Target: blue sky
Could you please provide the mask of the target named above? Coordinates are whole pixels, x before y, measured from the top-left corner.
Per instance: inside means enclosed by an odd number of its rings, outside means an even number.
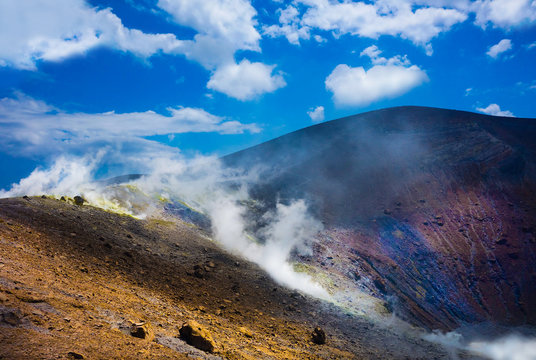
[[[66,154],[83,155],[106,149],[110,161],[103,177],[124,171],[137,171],[135,164],[162,154],[226,154],[319,122],[380,108],[402,105],[424,105],[519,117],[536,117],[536,0],[388,0],[366,1],[316,0],[54,0],[3,0],[0,4],[0,165],[4,170],[0,180],[0,189],[29,174],[36,167]],[[131,167],[119,167],[117,157],[132,163]]]

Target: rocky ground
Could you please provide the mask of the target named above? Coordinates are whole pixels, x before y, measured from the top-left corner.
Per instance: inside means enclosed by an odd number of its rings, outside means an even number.
[[[416,331],[407,332],[374,323],[364,317],[351,316],[331,305],[279,286],[256,266],[221,250],[202,230],[176,220],[141,220],[49,198],[32,197],[0,200],[0,345],[0,359],[178,359],[187,358],[220,359],[448,359],[448,352],[441,347],[422,340]],[[184,339],[185,334],[194,331],[194,337],[188,340],[199,348],[191,346]],[[322,345],[322,335],[316,327],[320,327],[326,334],[326,342]],[[187,321],[193,329],[179,331]]]

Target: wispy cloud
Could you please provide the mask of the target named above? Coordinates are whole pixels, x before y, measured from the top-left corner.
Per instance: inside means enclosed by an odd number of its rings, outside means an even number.
[[[222,134],[237,134],[245,132],[257,133],[261,129],[255,124],[244,124],[234,120],[212,114],[202,109],[185,107],[168,108],[169,114],[163,115],[150,110],[143,112],[121,113],[111,112],[91,114],[87,113],[69,113],[22,94],[18,93],[16,98],[4,98],[0,100],[0,142],[7,150],[12,146],[24,149],[36,149],[45,150],[58,149],[65,146],[75,146],[92,143],[112,143],[116,142],[129,143],[150,142],[144,137],[194,132],[214,132]]]

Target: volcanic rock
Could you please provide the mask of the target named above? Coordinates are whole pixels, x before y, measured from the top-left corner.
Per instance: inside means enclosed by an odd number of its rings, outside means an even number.
[[[151,340],[154,336],[152,332],[148,323],[144,322],[141,322],[137,323],[132,323],[130,330],[130,334],[134,337]]]
[[[68,351],[68,355],[69,359],[84,359],[84,357],[83,355],[73,351],[69,352]]]
[[[180,337],[184,340],[189,344],[197,348],[206,352],[212,353],[215,347],[215,343],[210,333],[194,320],[190,320],[183,324],[179,331]]]
[[[321,345],[326,343],[326,335],[324,330],[320,327],[316,327],[313,331],[311,335],[312,335],[312,341],[316,344]]]
[[[251,338],[253,337],[253,333],[248,328],[244,327],[239,327],[239,332],[241,333],[245,336],[249,338]]]
[[[78,195],[74,197],[74,204],[79,206],[83,205],[86,200],[82,197]]]
[[[12,326],[17,326],[23,321],[19,312],[15,310],[9,310],[2,313],[1,316],[3,322],[8,324]]]

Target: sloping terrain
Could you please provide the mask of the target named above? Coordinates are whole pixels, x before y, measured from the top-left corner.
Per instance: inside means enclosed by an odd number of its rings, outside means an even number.
[[[333,306],[278,286],[258,267],[222,251],[203,230],[177,220],[140,220],[107,212],[90,206],[79,206],[51,198],[27,197],[0,200],[0,358],[7,359],[180,359],[184,358],[225,359],[435,359],[449,358],[444,350],[421,339],[419,334],[380,326],[360,317],[354,317]],[[215,354],[203,353],[179,339],[179,327],[188,320],[195,320],[211,333],[215,343]],[[131,336],[129,326],[142,321],[148,323],[148,337],[144,339]],[[310,333],[318,325],[327,333],[327,342],[323,345],[313,344]]]
[[[536,179],[536,120],[495,117],[458,111],[416,107],[401,107],[370,112],[309,127],[228,156],[224,160],[229,166],[245,168],[260,173],[259,181],[252,185],[251,195],[268,209],[277,202],[295,198],[305,198],[325,227],[312,257],[299,259],[311,268],[347,277],[347,285],[388,300],[397,314],[413,323],[432,329],[454,329],[464,324],[488,321],[511,325],[536,324]]]

